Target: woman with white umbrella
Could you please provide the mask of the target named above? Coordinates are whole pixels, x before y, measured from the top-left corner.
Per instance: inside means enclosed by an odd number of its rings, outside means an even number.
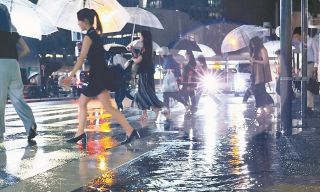
[[[88,85],[82,88],[81,95],[79,101],[79,126],[77,132],[74,137],[68,140],[69,143],[75,143],[81,140],[86,143],[87,136],[85,132],[87,117],[87,105],[92,97],[97,97],[103,106],[105,110],[111,113],[112,117],[115,118],[124,129],[126,133],[127,137],[122,143],[123,144],[129,143],[134,138],[140,138],[139,133],[130,125],[121,112],[114,108],[110,102],[111,98],[108,90],[116,89],[112,75],[107,69],[104,59],[104,50],[101,38],[98,33],[102,32],[102,29],[99,17],[96,11],[92,9],[84,8],[77,12],[78,23],[82,31],[88,31],[84,38],[80,55],[71,73],[63,82],[66,85],[70,85],[72,78],[81,67],[86,57],[90,66],[90,72]],[[97,25],[96,30],[94,26],[95,20]]]
[[[252,65],[252,82],[254,89],[253,93],[254,93],[256,104],[256,108],[259,108],[268,106],[274,103],[273,99],[272,98],[266,91],[265,84],[272,81],[272,79],[269,61],[268,54],[266,49],[263,45],[262,39],[258,37],[254,37],[250,40],[249,44],[250,54],[250,61]]]
[[[8,94],[10,98],[12,103],[20,118],[23,122],[25,129],[28,134],[28,141],[31,141],[37,135],[36,130],[37,127],[35,121],[34,116],[31,109],[24,100],[23,95],[23,85],[20,73],[19,63],[18,65],[17,59],[27,55],[30,51],[26,43],[17,32],[11,32],[11,27],[12,27],[10,15],[6,6],[0,3],[0,70],[0,135],[0,139],[3,139],[3,135],[5,131],[5,123],[4,119],[5,111],[5,105],[7,100]],[[18,52],[17,46],[20,50]]]
[[[138,72],[139,76],[138,83],[138,92],[136,93],[135,100],[139,109],[143,110],[143,112],[139,119],[139,120],[144,121],[148,119],[147,110],[151,108],[155,114],[155,120],[157,120],[160,111],[163,106],[163,104],[158,98],[155,92],[154,75],[155,69],[152,60],[152,34],[148,31],[142,31],[140,39],[143,43],[143,48],[142,46],[141,54],[136,58],[132,58],[135,64],[138,64]]]

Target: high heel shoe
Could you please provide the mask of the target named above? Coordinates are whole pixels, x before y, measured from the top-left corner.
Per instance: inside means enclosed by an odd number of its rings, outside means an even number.
[[[86,133],[84,133],[76,137],[74,137],[72,138],[67,140],[66,142],[69,143],[75,143],[79,141],[80,140],[82,140],[83,144],[85,141],[86,143],[87,137]]]
[[[37,136],[37,131],[36,133],[37,127],[36,123],[35,125],[34,123],[30,129],[28,136],[28,142],[29,142],[34,138]]]
[[[126,136],[126,139],[125,140],[121,142],[121,146],[123,144],[127,144],[131,142],[134,138],[139,139],[140,139],[140,134],[137,132],[139,131],[133,130],[130,136]]]

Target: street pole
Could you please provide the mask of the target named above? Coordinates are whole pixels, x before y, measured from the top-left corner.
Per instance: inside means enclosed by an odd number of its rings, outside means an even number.
[[[302,83],[301,94],[302,94],[301,99],[301,103],[302,119],[301,117],[302,123],[302,128],[305,128],[306,126],[305,117],[306,119],[307,103],[307,80],[308,82],[307,73],[307,44],[308,24],[308,0],[301,0],[301,27],[302,47],[302,51],[301,49],[302,57],[302,61],[301,65],[302,69]]]
[[[292,43],[291,36],[291,26],[292,0],[281,0],[280,9],[281,9],[280,18],[280,50],[281,48],[280,55],[281,72],[280,75],[280,83],[281,109],[281,130],[283,130],[285,135],[289,136],[292,135],[292,94],[291,90],[292,86],[292,54],[291,41]]]

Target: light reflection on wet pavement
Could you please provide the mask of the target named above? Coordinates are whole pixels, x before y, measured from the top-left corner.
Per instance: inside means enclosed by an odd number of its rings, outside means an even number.
[[[210,97],[204,97],[201,101],[199,110],[196,115],[184,115],[183,107],[178,105],[173,111],[171,120],[166,122],[162,115],[160,123],[144,122],[137,122],[138,113],[134,110],[126,111],[126,115],[135,128],[141,133],[143,139],[135,141],[132,145],[117,147],[106,151],[106,149],[117,145],[119,140],[123,139],[124,135],[118,124],[111,121],[108,114],[100,110],[96,103],[92,104],[88,119],[89,125],[87,130],[89,138],[87,145],[68,145],[60,141],[73,135],[76,125],[76,104],[53,104],[53,111],[40,107],[34,111],[41,113],[45,109],[46,113],[39,122],[39,131],[40,135],[36,140],[38,144],[31,146],[26,146],[26,137],[19,126],[11,127],[0,153],[1,163],[0,182],[1,188],[12,186],[3,191],[29,188],[33,191],[46,191],[50,189],[54,191],[121,191],[259,191],[264,189],[268,191],[294,191],[294,189],[307,189],[311,191],[320,191],[317,186],[320,182],[320,149],[303,149],[307,144],[298,141],[298,137],[275,139],[275,132],[277,122],[271,109],[255,110],[252,103],[247,104],[240,104],[240,98],[225,97],[220,104],[216,104]],[[9,115],[6,119],[8,123],[16,123],[14,116],[9,109]],[[13,187],[18,183],[23,183],[17,187]]]
[[[272,163],[276,157],[273,146],[275,141],[272,135],[267,134],[274,129],[272,121],[273,117],[271,113],[263,111],[258,113],[241,104],[235,104],[217,105],[210,100],[210,98],[206,98],[205,103],[196,116],[177,116],[173,121],[168,124],[163,125],[165,131],[177,131],[177,134],[172,134],[164,136],[160,141],[160,146],[137,160],[119,168],[93,181],[86,187],[76,190],[77,191],[161,191],[237,191],[241,190],[246,191],[255,190],[259,188],[271,185],[277,180],[272,178],[277,171],[278,167],[271,167]]]

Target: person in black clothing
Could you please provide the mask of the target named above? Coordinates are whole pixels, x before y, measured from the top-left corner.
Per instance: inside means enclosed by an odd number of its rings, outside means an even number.
[[[128,68],[123,69],[121,65],[120,67],[120,64],[117,64],[118,67],[121,68],[121,72],[122,76],[121,83],[119,87],[115,93],[115,100],[119,111],[123,111],[123,105],[122,103],[125,97],[126,97],[132,101],[131,107],[133,104],[134,98],[131,94],[131,90],[129,84],[131,80],[132,62],[133,61],[128,61],[131,63],[126,67]]]
[[[198,75],[196,69],[196,61],[193,54],[191,50],[187,50],[186,53],[186,57],[188,61],[187,65],[184,67],[182,75],[183,79],[183,85],[182,90],[184,94],[185,99],[191,106],[191,110],[192,112],[196,112],[197,110],[195,94],[195,90],[197,86],[198,79]]]
[[[85,59],[87,58],[90,68],[88,85],[82,87],[81,94],[79,101],[79,126],[77,132],[74,137],[68,140],[69,143],[75,143],[80,140],[86,142],[87,135],[84,131],[87,120],[87,105],[92,97],[97,97],[102,104],[105,110],[111,113],[112,117],[115,118],[124,129],[126,133],[127,137],[121,144],[125,144],[129,142],[134,138],[140,138],[139,134],[127,121],[122,113],[113,107],[110,101],[111,99],[109,91],[116,89],[116,83],[114,79],[114,75],[112,69],[108,69],[104,59],[104,50],[101,37],[98,33],[102,32],[101,24],[98,15],[95,10],[86,8],[77,11],[78,23],[82,31],[86,30],[87,32],[84,38],[80,55],[73,69],[70,74],[62,83],[65,85],[70,85],[72,78],[81,67]],[[97,28],[94,30],[94,20],[97,24]]]
[[[147,109],[152,108],[156,115],[155,121],[156,120],[162,107],[163,107],[163,103],[159,100],[155,93],[154,80],[154,74],[155,70],[152,59],[152,36],[150,31],[142,31],[140,39],[143,43],[143,46],[141,50],[140,55],[136,58],[132,58],[135,64],[138,64],[138,69],[137,74],[139,75],[138,82],[138,91],[135,97],[135,101],[139,109],[143,109],[143,112],[139,119],[140,120],[145,120],[148,118],[147,113]]]
[[[36,125],[33,113],[30,107],[28,106],[23,97],[23,85],[19,65],[17,59],[25,56],[30,52],[29,48],[25,42],[17,32],[12,32],[11,29],[13,27],[11,23],[11,18],[8,10],[6,6],[0,3],[0,140],[3,140],[3,135],[5,131],[5,107],[7,100],[8,96],[9,96],[13,105],[24,125],[25,129],[28,134],[28,141],[30,142],[37,135],[36,131],[37,125]]]

